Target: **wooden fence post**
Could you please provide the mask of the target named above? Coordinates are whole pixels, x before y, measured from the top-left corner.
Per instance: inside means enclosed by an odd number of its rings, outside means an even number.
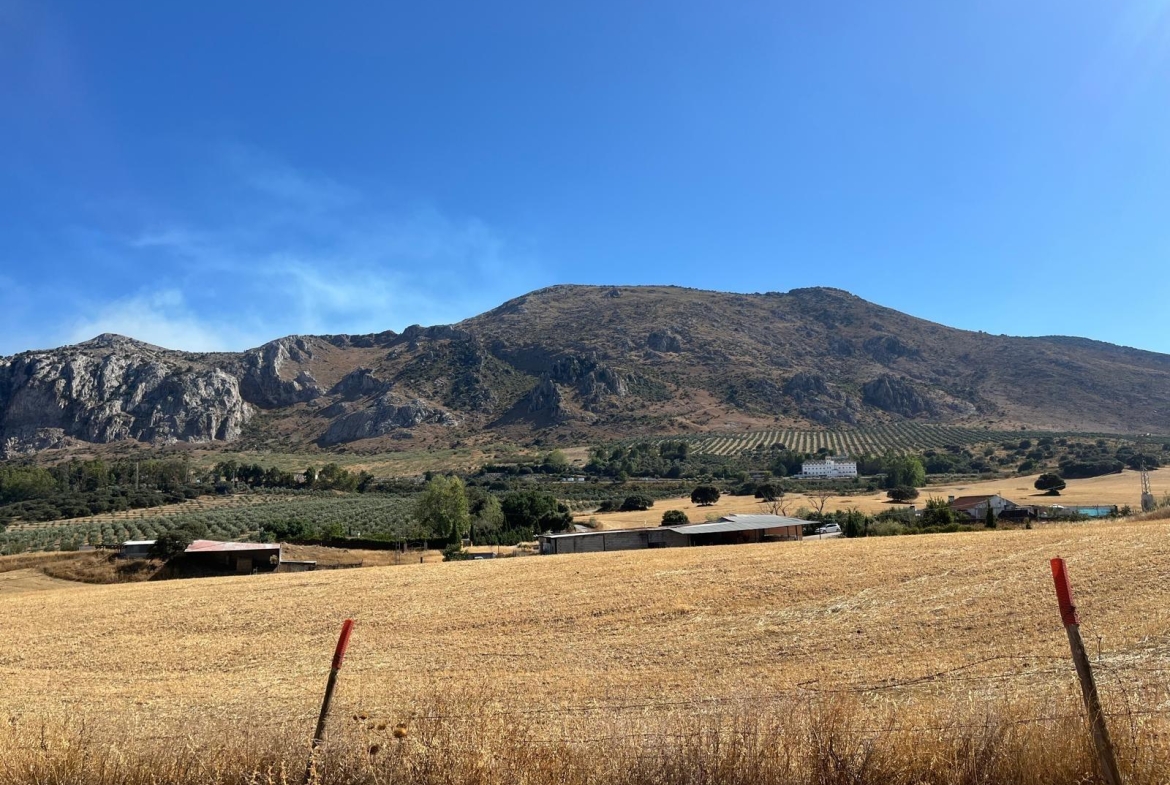
[[[338,676],[348,645],[354,623],[352,619],[347,619],[343,623],[340,635],[335,650],[321,708],[312,743],[312,750],[305,776],[305,783],[310,782],[314,768],[316,751],[324,739],[325,730],[332,699]]]
[[[1108,785],[1123,785],[1089,661],[1079,629],[1079,618],[1065,564],[1063,558],[1053,558],[1050,563],[1060,610],[1061,618],[1069,640],[1072,656],[1081,688],[1084,702],[1091,721],[1092,733],[1102,776]]]

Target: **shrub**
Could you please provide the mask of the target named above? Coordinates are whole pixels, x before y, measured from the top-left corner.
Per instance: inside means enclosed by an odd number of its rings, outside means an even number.
[[[633,511],[643,511],[649,509],[654,503],[653,499],[643,494],[635,494],[626,497],[621,504],[620,511],[624,512]]]
[[[870,527],[869,532],[870,536],[889,536],[902,535],[907,533],[907,527],[903,524],[896,521],[885,520],[876,522]]]
[[[930,498],[927,503],[920,520],[922,526],[933,526],[946,527],[956,522],[956,514],[947,501],[939,498]]]
[[[457,544],[449,544],[442,550],[443,561],[452,561],[471,560],[471,555],[463,551],[461,545]]]
[[[1152,455],[1136,454],[1131,456],[1125,461],[1125,465],[1132,470],[1139,471],[1143,469],[1151,470],[1159,468],[1161,462],[1159,457]]]
[[[1049,473],[1042,474],[1035,482],[1034,486],[1037,490],[1046,491],[1050,495],[1059,495],[1059,491],[1063,490],[1066,486],[1065,480],[1057,474]]]
[[[153,558],[164,560],[169,560],[181,555],[185,550],[196,538],[189,529],[177,529],[160,535],[150,549],[149,555]]]
[[[769,482],[758,484],[755,489],[755,497],[767,501],[773,501],[784,493],[774,484]]]
[[[702,506],[710,506],[719,500],[721,494],[716,486],[708,485],[699,485],[692,491],[691,498],[692,503]]]
[[[913,487],[905,486],[899,486],[888,491],[887,496],[892,500],[896,502],[903,503],[917,499],[919,495],[919,491]]]
[[[685,512],[681,510],[669,510],[664,512],[662,518],[661,525],[668,526],[680,525],[689,523],[689,519]]]
[[[1061,461],[1060,466],[1060,476],[1066,479],[1083,479],[1115,473],[1120,473],[1124,467],[1123,462],[1113,459],[1104,459],[1089,461]]]

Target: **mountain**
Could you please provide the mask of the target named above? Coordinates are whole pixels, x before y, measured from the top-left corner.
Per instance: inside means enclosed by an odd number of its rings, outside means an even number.
[[[82,442],[232,442],[283,449],[348,445],[352,449],[385,449],[402,440],[427,445],[502,439],[588,441],[627,435],[786,426],[850,427],[905,420],[1085,431],[1170,433],[1170,356],[1068,337],[1020,338],[957,330],[876,305],[840,290],[817,288],[762,294],[734,294],[669,287],[600,287],[563,285],[535,291],[458,324],[356,336],[288,336],[243,353],[192,353],[168,350],[116,335],[103,335],[82,344],[0,358],[0,455],[9,456]]]

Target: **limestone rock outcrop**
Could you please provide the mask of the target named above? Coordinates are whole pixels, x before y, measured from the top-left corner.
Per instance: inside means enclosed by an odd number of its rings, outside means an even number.
[[[11,455],[62,445],[67,438],[103,443],[127,439],[160,443],[179,441],[230,441],[236,439],[254,411],[243,398],[237,378],[219,367],[189,362],[186,355],[114,335],[102,335],[92,341],[51,351],[28,352],[0,361],[0,441],[6,454]]]

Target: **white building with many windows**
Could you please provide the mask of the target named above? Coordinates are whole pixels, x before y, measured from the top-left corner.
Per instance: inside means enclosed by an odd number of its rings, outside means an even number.
[[[839,478],[854,478],[858,476],[857,463],[844,456],[837,456],[821,460],[805,461],[802,465],[801,477],[834,479]]]

